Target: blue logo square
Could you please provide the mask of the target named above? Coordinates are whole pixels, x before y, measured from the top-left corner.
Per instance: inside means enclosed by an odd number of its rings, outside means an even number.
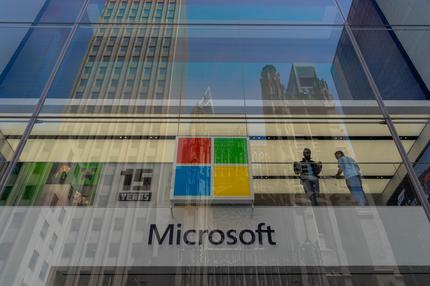
[[[210,196],[211,190],[211,166],[176,166],[175,180],[174,189],[174,196]]]

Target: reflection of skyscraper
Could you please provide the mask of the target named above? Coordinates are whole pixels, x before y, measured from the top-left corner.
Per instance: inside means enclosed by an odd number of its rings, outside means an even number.
[[[409,55],[405,52],[403,47],[395,33],[389,29],[379,29],[375,30],[363,29],[353,29],[353,33],[365,60],[382,96],[386,100],[421,100],[428,99],[429,93],[422,79],[412,63]],[[339,40],[331,71],[336,88],[341,99],[368,100],[375,99],[372,93],[348,35],[344,29]],[[382,12],[374,1],[366,0],[354,0],[351,5],[348,16],[348,22],[358,26],[371,24],[374,25],[385,25],[389,24],[382,17]],[[401,11],[396,4],[396,11]],[[420,53],[418,57],[422,57]]]
[[[73,88],[71,98],[76,100],[69,105],[69,112],[125,113],[142,113],[165,112],[162,100],[168,99],[173,53],[173,28],[169,26],[158,26],[154,28],[144,25],[128,25],[120,26],[98,25],[90,42],[87,53],[84,59],[78,76]],[[100,18],[102,22],[120,21],[122,19],[143,19],[138,22],[160,22],[167,23],[174,20],[178,13],[174,2],[166,0],[167,1],[140,1],[131,3],[122,1],[111,1],[107,3]],[[112,105],[112,99],[127,100],[122,104]],[[139,104],[131,100],[149,100]],[[80,104],[80,100],[85,100],[85,104]]]
[[[22,285],[43,286],[48,284],[50,267],[55,264],[61,254],[61,243],[66,238],[68,234],[67,230],[71,213],[71,209],[61,208],[2,208],[0,211],[0,220],[2,224],[2,236],[0,246],[0,285]],[[4,223],[8,221],[8,217],[11,218],[9,223]]]
[[[318,78],[316,72],[315,66],[308,64],[293,64],[291,70],[290,76],[287,88],[287,95],[288,99],[303,100],[326,100],[330,99],[327,83],[323,80]]]
[[[276,69],[273,65],[267,65],[262,69],[260,83],[261,83],[262,95],[262,100],[280,100],[285,99],[285,88],[281,81],[280,75]]]
[[[430,21],[430,2],[417,0],[410,1],[396,0],[387,1],[379,0],[375,0],[381,13],[382,13],[387,24],[397,25],[420,24],[420,23],[428,25]],[[428,52],[430,37],[430,33],[421,31],[418,29],[414,31],[411,30],[406,33],[401,29],[393,29],[392,32],[398,40],[404,50],[407,54],[412,63],[411,68],[416,69],[427,88],[430,89],[430,69],[428,68],[430,64],[430,58],[423,56],[429,53]],[[403,11],[405,13],[399,13],[399,11]],[[429,98],[429,94],[427,94],[427,99]]]
[[[293,64],[291,70],[287,88],[281,83],[281,76],[273,65],[267,65],[262,69],[260,82],[262,91],[262,100],[330,100],[330,95],[326,81],[318,78],[315,66],[310,64]]]
[[[286,99],[286,91],[284,86],[281,82],[281,78],[275,67],[272,65],[267,65],[262,69],[260,81],[261,87],[261,92],[262,99],[264,103],[263,110],[264,114],[275,114],[279,108],[277,101]]]

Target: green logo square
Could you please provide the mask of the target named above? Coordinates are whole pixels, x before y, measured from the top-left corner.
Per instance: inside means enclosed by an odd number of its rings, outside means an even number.
[[[248,160],[247,149],[247,142],[245,138],[214,138],[214,158],[215,164],[247,164]]]

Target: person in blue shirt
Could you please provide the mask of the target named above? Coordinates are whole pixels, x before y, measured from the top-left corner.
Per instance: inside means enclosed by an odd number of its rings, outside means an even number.
[[[293,169],[294,167],[294,172],[300,176],[300,183],[303,185],[305,193],[308,195],[310,201],[313,206],[319,206],[319,194],[320,190],[319,185],[319,175],[321,171],[322,167],[322,162],[316,162],[311,159],[311,150],[308,148],[304,148],[303,153],[303,159],[299,162],[294,162]]]
[[[357,205],[363,206],[368,204],[366,197],[364,193],[362,185],[360,168],[355,160],[349,157],[345,156],[342,151],[338,150],[334,154],[338,162],[338,171],[335,178],[340,178],[343,172],[345,178],[346,184],[352,195]]]

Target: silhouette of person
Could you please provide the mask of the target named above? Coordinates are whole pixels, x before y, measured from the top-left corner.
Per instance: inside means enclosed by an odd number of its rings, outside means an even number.
[[[319,194],[320,190],[319,185],[319,175],[322,169],[322,162],[316,162],[311,159],[311,150],[308,148],[304,148],[303,153],[303,159],[299,162],[294,162],[294,172],[300,176],[300,183],[303,185],[305,193],[307,194],[312,205],[315,206],[319,205]]]

